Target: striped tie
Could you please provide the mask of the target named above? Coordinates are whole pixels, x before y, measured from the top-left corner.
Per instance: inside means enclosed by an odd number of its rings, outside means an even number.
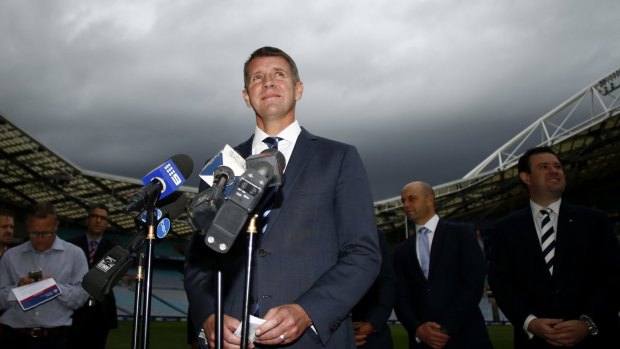
[[[98,242],[96,241],[91,241],[89,245],[89,265],[92,265],[94,260],[94,257],[96,253]]]
[[[430,263],[430,249],[428,236],[427,234],[431,231],[425,227],[419,229],[420,238],[418,245],[419,253],[420,265],[424,275],[428,280],[429,265]]]
[[[267,137],[262,140],[263,144],[264,142],[268,147],[269,149],[273,149],[278,150],[278,143],[284,138],[278,137]],[[268,223],[268,217],[272,209],[268,208],[262,212],[262,224],[261,233],[265,233]],[[272,190],[266,193],[266,201],[274,199],[273,198],[274,191]]]
[[[269,149],[278,149],[278,142],[284,138],[278,137],[267,137],[261,141],[267,145]]]
[[[544,258],[550,274],[553,274],[554,263],[555,249],[555,233],[551,219],[550,214],[552,209],[544,209],[539,211],[543,216],[541,224],[541,231],[542,235],[541,240],[541,246]]]

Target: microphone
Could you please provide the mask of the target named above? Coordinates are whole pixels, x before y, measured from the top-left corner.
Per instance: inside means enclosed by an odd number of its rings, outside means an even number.
[[[246,167],[256,169],[262,175],[269,178],[269,187],[277,187],[283,184],[283,173],[286,166],[286,161],[284,155],[276,149],[267,149],[258,154],[250,156],[246,159]]]
[[[278,151],[274,149],[268,149],[260,154],[248,157],[246,161],[248,168],[239,179],[230,195],[218,210],[212,223],[208,230],[204,241],[207,246],[220,253],[227,253],[250,215],[257,206],[267,187],[282,184],[282,175],[285,165],[284,156]]]
[[[176,218],[186,211],[190,199],[181,192],[175,192],[160,202],[160,204],[167,203],[160,208],[156,209],[156,219],[158,223],[156,233],[159,239],[165,237],[170,230],[171,224]],[[138,238],[142,238],[139,244],[140,246],[145,238],[140,234],[144,229],[147,222],[147,211],[143,211],[134,218]],[[130,250],[136,250],[136,241],[127,245],[134,247]]]
[[[207,184],[209,188],[198,193],[191,204],[188,212],[190,218],[189,222],[195,232],[197,232],[201,235],[205,235],[206,230],[211,224],[217,211],[221,206],[226,196],[230,194],[239,176],[245,171],[246,165],[245,159],[240,155],[229,145],[225,145],[225,147],[211,159],[207,163],[203,168],[200,174],[202,181]]]
[[[125,248],[119,245],[116,245],[106,253],[104,257],[85,275],[82,281],[82,286],[91,296],[101,302],[104,296],[109,293],[119,280],[127,271],[130,267],[133,260],[130,256],[130,252]]]
[[[102,301],[104,296],[109,293],[131,266],[133,259],[130,255],[131,252],[139,250],[144,242],[145,237],[143,233],[143,229],[139,229],[140,223],[143,228],[146,223],[146,211],[135,217],[136,227],[139,231],[123,246],[117,245],[108,251],[84,277],[82,283],[82,287],[95,299]],[[171,222],[184,212],[187,206],[189,199],[183,193],[177,192],[168,197],[165,201],[173,201],[157,210],[157,218],[159,222],[157,228],[157,236],[162,239],[170,230]]]
[[[161,208],[164,218],[160,220],[158,224],[156,233],[158,238],[162,239],[167,235],[170,230],[171,226],[171,222],[173,221],[184,212],[186,211],[189,202],[189,198],[182,194],[178,199],[171,203]]]
[[[245,170],[246,166],[246,162],[241,155],[236,152],[228,143],[224,148],[208,161],[201,171],[200,178],[212,188],[224,171],[228,177],[228,181],[226,184],[225,195],[229,195],[233,188],[235,181]],[[229,175],[231,170],[234,176]]]
[[[137,192],[133,196],[129,201],[129,204],[123,208],[123,212],[138,211],[145,208],[148,203],[153,203],[160,199],[164,198],[177,190],[186,180],[190,176],[193,169],[193,162],[191,158],[184,154],[176,154],[142,178],[144,186]]]

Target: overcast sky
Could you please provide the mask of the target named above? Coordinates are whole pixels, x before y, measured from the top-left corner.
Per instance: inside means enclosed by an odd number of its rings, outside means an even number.
[[[297,120],[312,133],[356,145],[369,173],[375,201],[397,196],[405,182],[423,180],[435,185],[459,179],[504,143],[548,111],[598,79],[620,67],[620,1],[527,0],[513,1],[490,0],[294,1],[110,1],[59,1],[1,0],[0,5],[0,114],[48,147],[84,169],[122,176],[139,178],[175,153],[186,153],[194,159],[195,169],[189,184],[197,185],[201,165],[226,144],[235,145],[247,139],[254,130],[254,116],[240,98],[243,85],[242,65],[253,50],[266,45],[279,47],[296,59],[306,91],[297,106]]]

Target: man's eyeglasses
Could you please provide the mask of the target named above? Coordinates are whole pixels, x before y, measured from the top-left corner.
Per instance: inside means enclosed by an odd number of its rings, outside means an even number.
[[[53,231],[51,232],[35,232],[29,233],[29,236],[32,238],[38,238],[36,237],[42,238],[46,238],[50,237],[56,233]]]
[[[106,216],[103,216],[95,214],[91,214],[90,213],[89,218],[96,219],[94,220],[99,219],[106,222],[110,219]]]

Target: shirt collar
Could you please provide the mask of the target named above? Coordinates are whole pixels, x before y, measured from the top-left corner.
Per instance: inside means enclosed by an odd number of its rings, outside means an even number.
[[[53,243],[51,247],[48,249],[44,251],[39,251],[35,250],[33,245],[32,244],[29,240],[26,246],[26,248],[22,252],[46,253],[49,251],[53,250],[57,250],[61,251],[66,249],[63,243],[61,242],[62,240],[56,235]]]
[[[297,120],[296,120],[288,126],[277,135],[275,136],[284,139],[282,140],[295,144],[296,140],[301,132],[301,128]],[[271,136],[267,134],[256,125],[252,146],[253,154],[259,152],[255,152],[255,149],[263,148],[264,144],[262,141],[267,137]]]
[[[438,224],[439,218],[437,214],[436,214],[427,221],[427,222],[422,225],[420,225],[416,224],[416,232],[418,232],[420,228],[425,227],[430,230],[431,233],[434,233],[436,230]]]
[[[552,203],[547,207],[543,207],[537,204],[537,203],[530,199],[530,205],[533,217],[538,217],[540,214],[540,210],[547,209],[551,209],[554,214],[559,214],[560,207],[561,203],[561,198]]]

